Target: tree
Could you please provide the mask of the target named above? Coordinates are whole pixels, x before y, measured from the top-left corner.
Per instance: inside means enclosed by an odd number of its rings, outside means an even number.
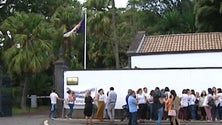
[[[90,68],[105,68],[110,67],[110,62],[114,61],[108,57],[112,57],[114,56],[110,56],[113,51],[111,44],[111,31],[110,27],[111,23],[111,16],[112,16],[108,9],[109,1],[107,0],[97,0],[93,1],[89,0],[83,5],[87,8],[88,21],[87,22],[88,31],[87,31],[89,35],[86,36],[88,36],[87,41],[91,41],[89,42],[87,42],[88,57],[89,61],[88,62],[88,66],[90,66]]]
[[[58,49],[54,52],[58,54],[59,52],[58,53],[59,48],[63,50],[62,51],[63,57],[68,65],[72,68],[80,68],[82,67],[79,62],[80,62],[84,59],[80,58],[82,57],[81,53],[83,42],[80,42],[84,40],[78,40],[82,38],[77,37],[83,35],[78,35],[74,33],[68,38],[64,38],[63,35],[63,33],[69,31],[78,24],[78,23],[83,17],[82,10],[81,12],[81,7],[79,3],[74,3],[64,6],[58,7],[55,11],[55,12],[50,19],[54,26],[55,27],[57,28],[62,35],[61,34],[59,42],[57,43],[57,47]]]
[[[195,9],[196,19],[196,23],[197,31],[200,32],[211,32],[216,31],[221,32],[222,30],[222,24],[221,26],[222,18],[222,4],[221,0],[196,0]]]
[[[180,33],[181,31],[182,23],[181,23],[182,21],[180,17],[180,13],[179,15],[178,11],[170,11],[168,12],[163,15],[162,21],[162,25],[163,29],[162,32],[165,33],[169,34],[170,33]]]
[[[106,43],[112,45],[108,47],[112,47],[112,51],[114,56],[115,61],[115,65],[116,69],[120,68],[119,57],[119,42],[117,38],[116,27],[116,12],[115,1],[113,0],[98,0],[96,1],[87,1],[85,4],[85,5],[90,11],[88,12],[91,12],[88,19],[88,23],[90,24],[90,32],[96,36],[99,40],[100,41],[102,42],[109,41]],[[108,51],[107,53],[109,53]]]
[[[112,2],[112,27],[111,25],[112,33],[112,39],[113,37],[112,41],[115,59],[116,65],[116,69],[119,69],[120,68],[119,55],[119,42],[117,38],[116,29],[116,13],[115,0],[111,0]]]
[[[156,13],[156,14],[160,14],[161,15],[165,13],[166,11],[170,11],[174,10],[180,5],[182,1],[186,1],[184,0],[131,0],[129,1],[134,1],[134,3],[136,2],[139,9],[148,10],[149,10]]]
[[[54,42],[58,33],[56,29],[50,24],[46,22],[44,16],[36,14],[31,13],[27,14],[23,13],[15,13],[15,15],[8,17],[1,25],[0,29],[4,29],[10,32],[12,37],[6,46],[3,56],[5,63],[7,66],[7,71],[11,74],[15,74],[19,75],[24,78],[23,90],[22,95],[21,106],[24,110],[27,107],[25,102],[26,98],[27,86],[29,82],[29,77],[33,74],[47,69],[52,61],[53,54]]]

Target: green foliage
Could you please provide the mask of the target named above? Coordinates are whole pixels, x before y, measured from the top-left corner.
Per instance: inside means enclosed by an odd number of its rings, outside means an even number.
[[[38,73],[36,74],[32,76],[31,76],[27,94],[30,95],[34,94],[40,96],[44,95],[48,95],[52,88],[51,85],[52,87],[52,80],[53,82],[52,76],[47,75],[49,74],[43,73]]]
[[[12,87],[12,98],[13,102],[12,105],[16,107],[19,107],[20,105],[22,94],[22,87],[20,86],[14,86],[16,87]]]
[[[53,49],[53,41],[57,35],[57,32],[53,26],[49,24],[45,21],[43,16],[35,14],[16,13],[15,16],[11,16],[6,19],[1,25],[1,29],[5,29],[9,31],[11,34],[13,38],[11,42],[11,45],[7,48],[5,48],[5,51],[3,55],[4,57],[5,63],[8,64],[8,71],[11,73],[15,72],[19,74],[26,72],[38,72],[43,70],[44,69],[48,68],[48,67],[51,62],[51,58],[48,58],[52,55]],[[19,47],[15,47],[18,46],[19,44]]]
[[[59,36],[58,42],[56,42],[55,51],[54,49],[55,60],[59,58],[59,48],[63,47],[63,51],[64,55],[63,57],[68,65],[73,69],[80,69],[81,59],[77,57],[82,57],[78,54],[82,51],[79,50],[83,47],[77,45],[81,45],[78,40],[79,39],[77,35],[73,33],[70,38],[63,38],[63,33],[69,31],[78,24],[78,23],[83,17],[81,12],[81,8],[79,4],[77,3],[75,4],[73,4],[65,6],[61,6],[56,9],[50,20],[54,26],[55,27],[57,28],[60,35]]]
[[[109,36],[111,21],[111,17],[110,13],[103,11],[96,11],[98,12],[94,12],[90,13],[88,20],[88,22],[90,25],[89,29],[92,34],[93,35],[97,36],[97,38],[107,37],[111,37]]]
[[[28,80],[28,77],[35,73],[43,71],[49,68],[53,58],[54,41],[58,35],[58,33],[54,27],[45,20],[44,16],[38,14],[30,13],[27,14],[23,12],[21,13],[17,13],[13,16],[8,17],[2,24],[0,28],[8,31],[11,35],[11,37],[7,43],[8,45],[4,46],[4,50],[3,57],[4,63],[8,72],[11,76],[15,74],[18,76],[22,76],[23,74],[24,82],[22,95],[21,102],[21,106],[24,110],[26,107],[26,96]]]
[[[88,41],[91,41],[88,45],[89,65],[92,68],[111,68],[115,66],[114,50],[113,45],[114,47],[113,40],[113,30],[114,32],[112,25],[112,12],[108,9],[109,2],[108,0],[100,1],[102,0],[99,1],[87,1],[85,4],[89,11],[88,16],[88,21],[89,29],[88,33],[92,35],[88,39]]]
[[[182,30],[180,30],[181,26],[181,20],[179,12],[175,11],[169,11],[171,12],[167,12],[164,16],[162,20],[163,28],[163,32],[165,32],[169,34],[170,33],[178,33]]]
[[[222,18],[222,13],[220,12],[221,8],[221,4],[222,2],[219,0],[197,0],[196,2],[195,9],[196,19],[196,23],[197,31],[200,32],[204,32],[209,31],[207,32],[218,31],[218,32],[222,31],[222,24],[221,26]]]
[[[61,5],[65,5],[64,4],[63,0],[46,0],[39,2],[41,1],[35,0],[13,0],[12,4],[16,5],[13,8],[15,13],[16,12],[23,12],[30,13],[28,12],[41,14],[47,17],[49,17],[54,13],[55,9]]]
[[[110,41],[104,40],[100,40],[95,37],[91,37],[90,39],[91,43],[90,44],[90,48],[88,48],[89,60],[88,67],[89,65],[90,69],[96,69],[94,68],[99,69],[109,67],[114,67],[114,62],[113,51],[110,43],[108,42]]]
[[[63,30],[69,30],[73,28],[80,20],[82,17],[80,11],[81,13],[80,9],[81,11],[80,5],[76,4],[78,5],[72,6],[61,6],[56,9],[50,20],[51,20],[51,21],[54,25],[55,27],[59,28],[65,25],[66,26],[65,28],[67,29],[63,29],[62,33],[63,32],[65,31]]]
[[[110,3],[109,4],[110,0],[87,0],[85,4],[84,5],[85,7],[91,10],[91,9],[94,10],[99,11],[103,11],[107,8]]]

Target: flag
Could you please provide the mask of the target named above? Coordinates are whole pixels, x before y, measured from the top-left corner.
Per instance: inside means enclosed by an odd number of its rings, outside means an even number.
[[[79,33],[81,33],[85,31],[85,19],[84,17],[81,21],[81,22],[80,26],[76,32]]]
[[[64,37],[68,37],[73,33],[80,33],[84,31],[85,29],[85,18],[83,18],[72,30],[68,32],[63,35]]]

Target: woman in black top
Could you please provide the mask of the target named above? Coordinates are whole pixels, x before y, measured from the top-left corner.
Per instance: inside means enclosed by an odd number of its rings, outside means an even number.
[[[86,121],[86,124],[92,124],[92,119],[93,105],[93,99],[90,94],[90,91],[86,91],[85,96],[85,102],[84,113]]]

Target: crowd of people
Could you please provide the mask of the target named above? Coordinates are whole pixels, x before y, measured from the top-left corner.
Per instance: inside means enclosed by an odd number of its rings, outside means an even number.
[[[161,89],[158,87],[152,90],[148,91],[147,86],[142,88],[138,88],[137,90],[129,89],[126,95],[126,105],[123,106],[126,113],[125,115],[128,119],[128,125],[138,125],[138,123],[143,123],[147,120],[156,120],[156,125],[160,125],[162,120],[168,120],[171,125],[180,125],[180,120],[185,121],[202,120],[211,121],[222,120],[222,92],[221,88],[211,87],[213,88],[208,88],[200,93],[192,89],[184,89],[179,97],[175,90],[171,90],[167,87]],[[92,124],[93,110],[95,105],[97,108],[97,112],[96,110],[95,116],[99,121],[103,121],[106,115],[113,124],[115,117],[115,106],[117,99],[117,94],[114,90],[114,87],[110,87],[109,91],[105,96],[103,88],[99,89],[95,97],[91,97],[90,91],[86,91],[85,95],[85,99],[84,114],[87,124]],[[75,101],[75,93],[71,90],[67,99],[65,99],[68,104],[70,108],[69,112],[66,116],[70,119],[72,116],[74,103]],[[63,100],[56,95],[54,90],[50,95],[52,105],[51,110],[50,117],[54,119],[54,111],[55,107],[56,99]]]
[[[93,112],[96,109],[95,117],[100,121],[104,121],[103,120],[107,114],[111,123],[113,123],[115,118],[115,107],[117,99],[117,94],[114,90],[114,87],[110,87],[109,93],[108,91],[106,97],[102,88],[98,90],[98,91],[95,97],[93,97],[91,96],[91,92],[90,90],[86,90],[84,97],[84,104],[85,102],[83,113],[85,117],[86,123],[91,125],[92,124]],[[72,117],[74,107],[76,98],[75,92],[71,90],[69,90],[67,91],[68,95],[69,96],[65,99],[60,98],[56,92],[54,91],[56,90],[52,90],[52,91],[50,94],[51,105],[50,110],[50,115],[49,115],[51,119],[55,119],[55,112],[57,101],[57,100],[61,100],[65,102],[69,107],[69,110],[65,117],[71,119]]]
[[[207,91],[203,90],[200,94],[192,89],[183,89],[181,97],[179,97],[175,90],[171,90],[167,87],[161,90],[157,87],[148,94],[146,86],[145,88],[140,88],[135,91],[131,89],[128,90],[128,94],[126,97],[126,102],[129,110],[129,125],[137,125],[138,122],[143,123],[145,119],[154,120],[156,121],[156,125],[160,125],[162,120],[169,120],[171,125],[180,125],[180,121],[192,121],[197,120],[214,121],[218,120],[222,121],[222,93],[221,88],[211,87],[213,88],[207,88]],[[133,104],[131,98],[130,97],[134,98]],[[137,110],[131,110],[136,108],[137,106]],[[136,112],[136,117],[135,115]]]

